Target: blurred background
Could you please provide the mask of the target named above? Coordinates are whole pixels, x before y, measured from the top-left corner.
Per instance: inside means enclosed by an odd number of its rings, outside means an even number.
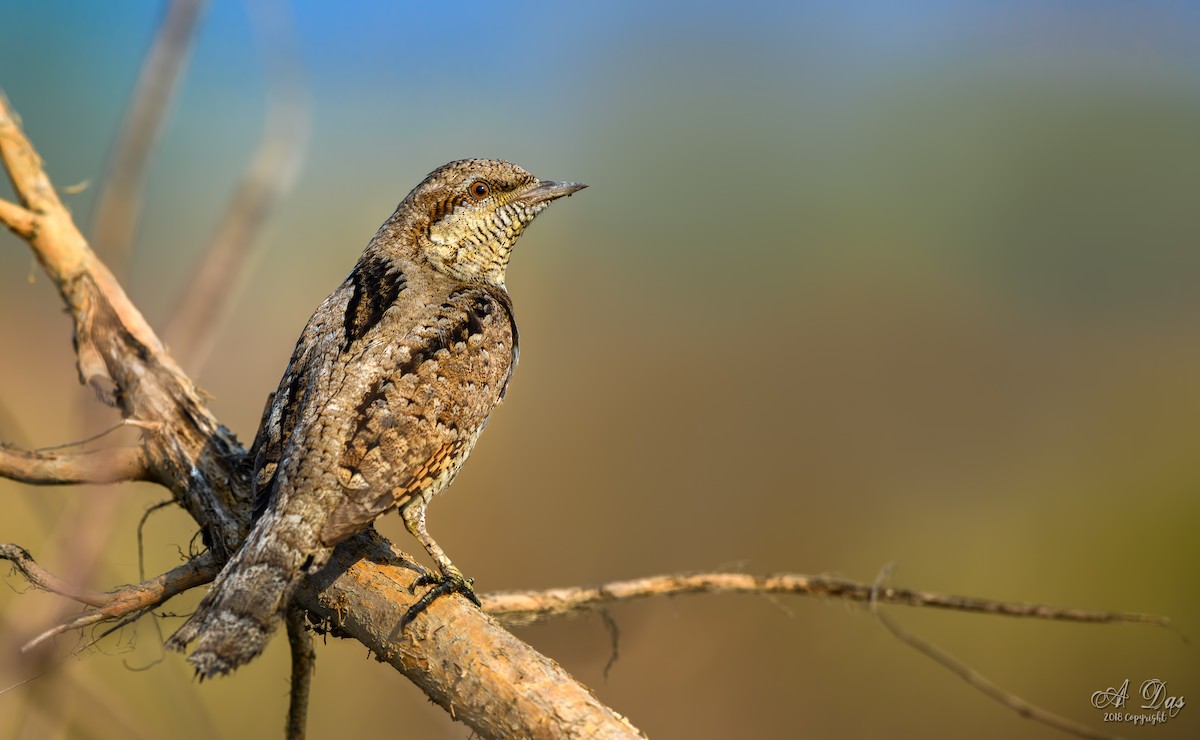
[[[592,188],[551,208],[522,239],[509,272],[523,349],[510,393],[451,492],[430,506],[430,530],[482,591],[568,586],[679,571],[802,572],[871,581],[891,562],[896,586],[1002,599],[1167,615],[1192,639],[1200,635],[1200,248],[1200,7],[1190,3],[1032,2],[661,3],[341,4],[210,1],[152,159],[134,237],[98,247],[155,328],[167,327],[269,125],[304,154],[275,169],[281,190],[259,233],[209,353],[174,338],[220,419],[248,443],[302,326],[401,198],[435,166],[468,155],[509,158],[544,178],[586,181]],[[863,608],[814,599],[701,595],[614,606],[620,656],[605,675],[613,643],[598,615],[519,631],[653,737],[1062,737],[1003,708],[887,634]],[[29,680],[0,694],[0,738],[281,737],[289,683],[286,639],[231,678],[196,685],[183,658],[161,655],[161,641],[181,620],[143,618],[78,655],[31,668],[16,648],[70,608],[0,567],[0,689]],[[0,27],[0,83],[61,189],[85,231],[94,231],[98,196],[144,60],[163,18],[164,4],[45,2],[10,6]],[[1156,727],[1105,726],[1091,692],[1158,677],[1174,696],[1200,696],[1200,659],[1176,633],[1148,626],[1049,623],[891,607],[890,616],[1024,699],[1097,729],[1155,739],[1197,737],[1200,706]],[[75,441],[118,421],[77,384],[68,316],[24,244],[5,232],[0,246],[0,439],[33,448]],[[98,590],[139,580],[137,522],[165,491],[144,484],[105,488],[33,488],[0,479],[0,540],[24,545],[47,567]],[[319,643],[309,736],[468,737],[472,734],[354,641]],[[196,527],[178,508],[152,514],[143,533],[147,575],[178,565]],[[406,551],[420,551],[395,516],[378,525]],[[166,607],[187,614],[201,596],[191,592]]]

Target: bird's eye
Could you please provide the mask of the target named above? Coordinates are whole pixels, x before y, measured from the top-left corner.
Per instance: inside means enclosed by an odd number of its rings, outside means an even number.
[[[468,189],[471,196],[478,200],[485,200],[490,194],[490,186],[487,182],[480,180],[472,182]]]

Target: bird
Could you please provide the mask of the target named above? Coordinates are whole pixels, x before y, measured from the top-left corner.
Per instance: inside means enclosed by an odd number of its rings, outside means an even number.
[[[334,547],[392,509],[398,510],[407,529],[423,546],[438,569],[416,581],[431,587],[402,618],[400,630],[435,599],[457,591],[479,605],[472,586],[426,529],[426,505],[454,479],[506,391],[519,357],[519,337],[505,278],[513,247],[527,226],[552,202],[587,187],[583,183],[540,180],[512,162],[490,159],[465,159],[438,167],[410,192],[374,235],[344,282],[315,310],[299,338],[277,389],[269,397],[251,452],[255,503],[249,535],[220,571],[196,610],[166,643],[168,648],[182,652],[195,640],[189,659],[202,679],[227,673],[257,657],[267,644],[300,580],[326,564]]]

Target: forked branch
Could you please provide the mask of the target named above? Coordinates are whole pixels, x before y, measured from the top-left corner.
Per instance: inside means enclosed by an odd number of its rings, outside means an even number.
[[[22,651],[29,651],[52,637],[101,622],[124,620],[131,615],[152,609],[175,595],[212,581],[218,570],[210,553],[205,553],[159,576],[108,592],[98,592],[79,588],[66,583],[39,565],[26,550],[14,544],[0,544],[0,560],[9,560],[33,587],[60,595],[90,607],[35,637],[22,647]]]

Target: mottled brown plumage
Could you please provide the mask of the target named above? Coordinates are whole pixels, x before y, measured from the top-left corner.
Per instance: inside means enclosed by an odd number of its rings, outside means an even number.
[[[399,508],[409,531],[424,545],[442,574],[408,618],[444,592],[460,591],[474,600],[470,585],[424,528],[427,501],[452,481],[503,394],[517,360],[518,337],[504,278],[511,250],[524,228],[551,201],[581,189],[584,185],[540,181],[519,167],[497,160],[463,160],[440,167],[419,184],[381,227],[344,283],[316,310],[301,335],[277,391],[271,397],[253,448],[257,520],[243,545],[223,569],[193,616],[169,639],[168,646],[179,651],[198,639],[190,660],[204,677],[227,672],[260,654],[300,578],[324,565],[334,546],[392,508]]]

